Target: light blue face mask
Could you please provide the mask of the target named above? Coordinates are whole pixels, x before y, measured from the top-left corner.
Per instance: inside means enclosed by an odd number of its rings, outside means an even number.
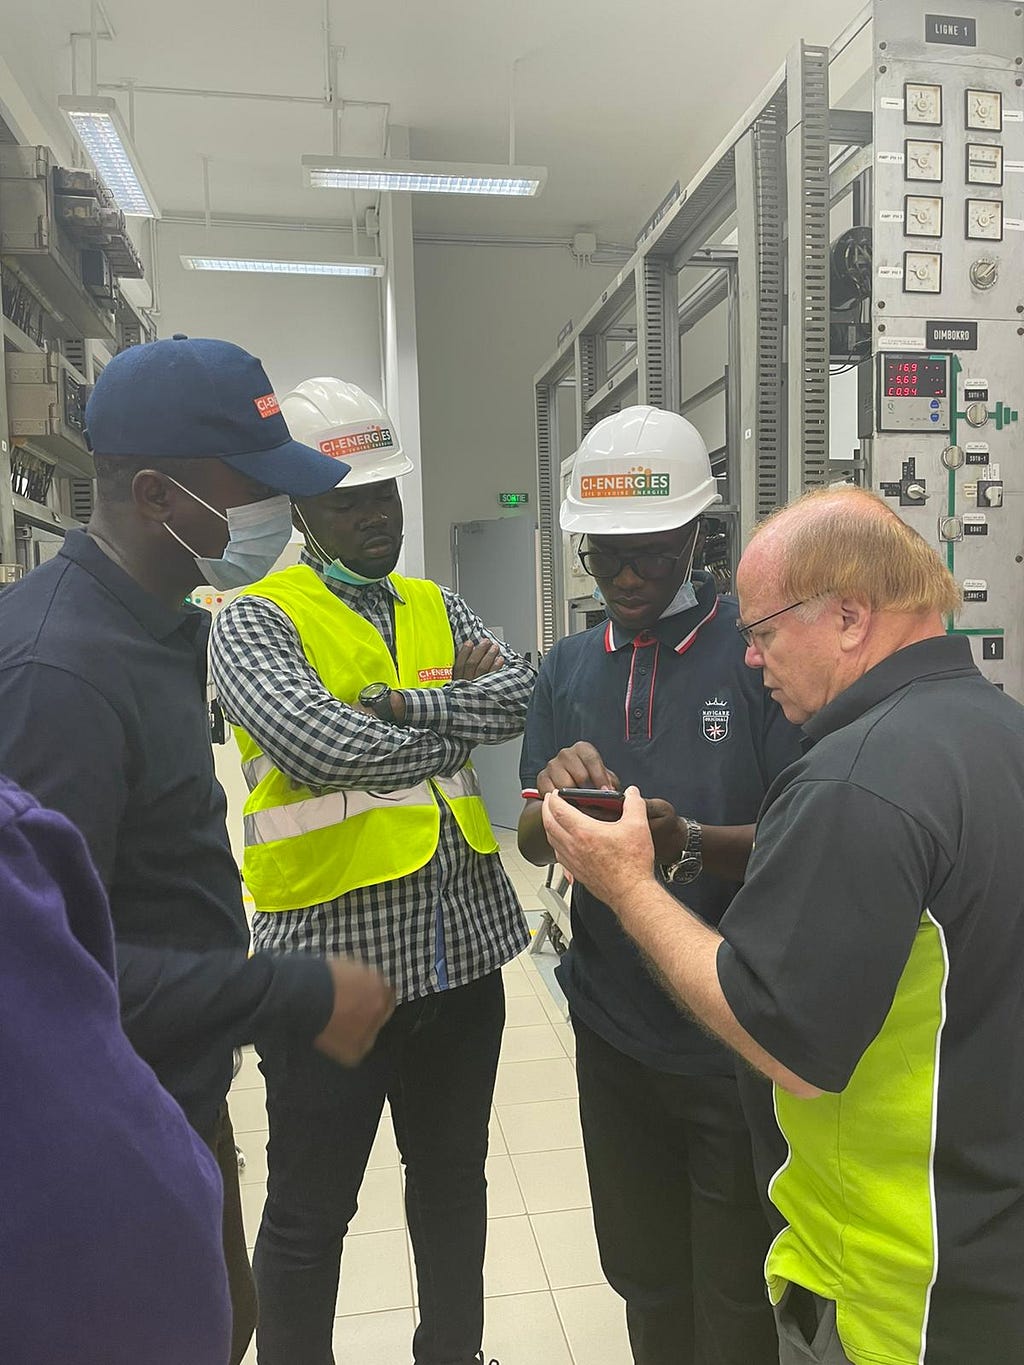
[[[227,524],[229,532],[228,542],[220,558],[208,558],[199,555],[165,522],[165,528],[194,558],[205,582],[219,591],[227,591],[257,582],[269,573],[283,552],[291,537],[291,501],[285,494],[261,501],[227,509],[226,514],[218,511],[176,480],[170,479],[175,485]]]
[[[377,578],[368,578],[358,574],[343,564],[338,558],[324,565],[325,578],[333,579],[354,586],[364,586],[383,581],[389,575],[383,575]]]

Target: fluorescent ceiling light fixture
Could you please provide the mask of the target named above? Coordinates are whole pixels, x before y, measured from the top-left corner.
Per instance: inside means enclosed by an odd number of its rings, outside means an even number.
[[[372,277],[384,275],[384,261],[379,258],[368,258],[344,262],[317,262],[247,258],[221,258],[209,256],[181,255],[180,260],[185,269],[201,271],[224,271],[238,273],[260,273],[284,275],[305,275],[345,277]]]
[[[510,165],[494,165],[348,157],[304,156],[302,162],[306,181],[312,188],[357,190],[376,192],[414,192],[528,197],[536,195],[543,189],[547,176],[547,168]]]
[[[134,147],[115,100],[108,97],[61,96],[59,106],[92,162],[98,175],[112,195],[118,207],[125,215],[158,218],[160,213],[142,170]]]

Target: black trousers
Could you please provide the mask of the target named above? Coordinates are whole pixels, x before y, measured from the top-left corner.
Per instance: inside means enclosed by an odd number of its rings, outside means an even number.
[[[357,1207],[357,1197],[386,1096],[390,1102],[397,1143],[406,1169],[406,1209],[417,1272],[420,1318],[413,1344],[416,1365],[471,1365],[477,1358],[482,1339],[488,1124],[505,1011],[501,972],[495,972],[470,985],[398,1007],[370,1056],[356,1069],[341,1069],[305,1045],[262,1051],[269,1117],[268,1196],[253,1258],[261,1310],[257,1341],[260,1365],[333,1365],[332,1339],[343,1239]]]
[[[770,1236],[753,1174],[751,1142],[732,1076],[682,1076],[655,1071],[626,1056],[574,1018],[581,1116],[596,1231],[603,1270],[610,1285],[625,1301],[630,1342],[636,1365],[777,1365],[779,1346],[762,1270]]]

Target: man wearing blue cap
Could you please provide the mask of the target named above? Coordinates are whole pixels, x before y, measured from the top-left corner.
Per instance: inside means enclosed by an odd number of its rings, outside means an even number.
[[[59,554],[0,597],[0,769],[80,827],[111,898],[123,1023],[132,1043],[218,1155],[225,1182],[225,1248],[236,1316],[231,1361],[239,1362],[254,1328],[255,1304],[242,1227],[233,1138],[225,1104],[234,1047],[269,1035],[309,1044],[350,1066],[365,1055],[392,1009],[392,991],[377,973],[345,959],[247,953],[249,937],[225,823],[225,798],[213,772],[206,695],[207,615],[181,603],[200,581],[228,590],[266,575],[291,537],[290,498],[316,496],[335,486],[348,467],[292,440],[260,361],[232,343],[176,337],[123,351],[103,370],[86,410],[87,431],[96,458],[97,501],[87,532],[70,532]]]

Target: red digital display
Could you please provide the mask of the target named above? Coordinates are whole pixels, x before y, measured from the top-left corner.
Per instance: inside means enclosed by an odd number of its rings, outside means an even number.
[[[887,397],[895,397],[941,399],[947,397],[947,366],[945,361],[921,357],[912,358],[904,356],[886,356],[884,364],[884,392]]]

